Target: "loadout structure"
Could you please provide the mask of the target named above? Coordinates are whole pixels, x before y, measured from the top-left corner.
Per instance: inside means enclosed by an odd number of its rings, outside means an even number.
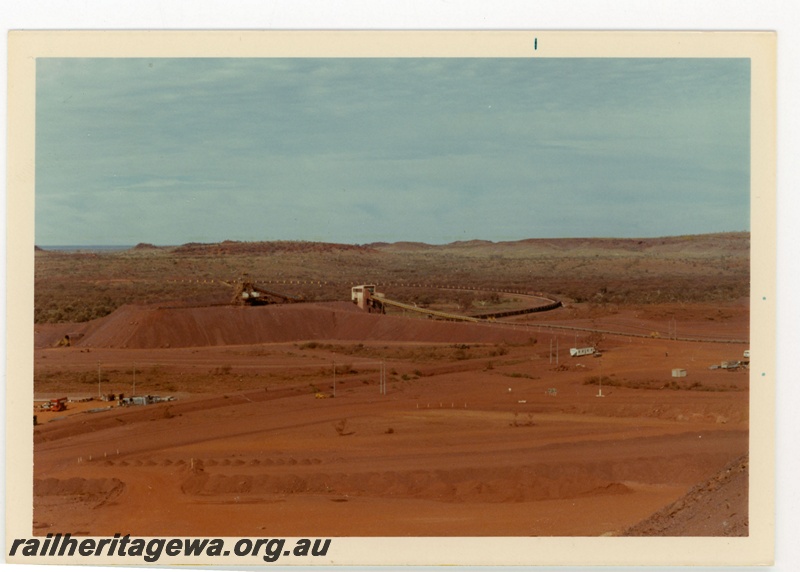
[[[262,305],[278,303],[293,303],[303,301],[299,299],[270,290],[258,285],[244,275],[241,279],[235,282],[227,282],[235,287],[235,292],[231,302],[236,305]]]

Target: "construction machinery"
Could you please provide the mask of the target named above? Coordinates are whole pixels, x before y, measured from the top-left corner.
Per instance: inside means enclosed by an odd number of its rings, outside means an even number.
[[[302,300],[270,290],[258,285],[245,274],[237,281],[224,282],[234,287],[235,291],[232,301],[234,305],[263,305],[277,303],[288,303],[301,302]]]
[[[67,397],[63,397],[59,398],[55,398],[48,401],[41,405],[41,409],[50,411],[54,412],[58,412],[66,410]]]

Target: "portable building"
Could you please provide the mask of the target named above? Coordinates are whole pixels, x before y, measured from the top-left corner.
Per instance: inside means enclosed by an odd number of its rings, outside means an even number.
[[[594,354],[596,349],[593,347],[585,347],[583,348],[570,348],[570,356],[575,357]]]

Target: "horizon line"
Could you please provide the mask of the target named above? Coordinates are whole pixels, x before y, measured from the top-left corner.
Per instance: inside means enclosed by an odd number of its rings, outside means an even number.
[[[538,237],[532,237],[508,240],[494,240],[481,238],[463,239],[448,242],[436,243],[408,239],[391,241],[379,240],[368,242],[346,242],[327,240],[297,239],[275,239],[249,240],[227,239],[206,241],[191,241],[180,243],[160,244],[143,241],[131,244],[34,244],[35,248],[46,249],[50,248],[91,249],[103,248],[108,249],[121,249],[132,248],[140,245],[161,248],[179,247],[189,245],[212,245],[228,243],[237,243],[241,244],[254,243],[307,243],[338,244],[350,246],[366,246],[378,244],[384,244],[388,245],[405,243],[432,246],[444,246],[474,242],[480,242],[494,244],[515,243],[540,240],[628,240],[632,241],[641,240],[653,240],[673,238],[695,237],[734,234],[750,234],[751,230],[731,230],[702,233],[688,233],[669,235],[631,237],[611,236]]]

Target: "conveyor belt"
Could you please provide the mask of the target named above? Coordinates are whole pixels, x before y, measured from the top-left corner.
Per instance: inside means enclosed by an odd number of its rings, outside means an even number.
[[[377,294],[371,299],[384,306],[390,306],[403,309],[404,310],[424,314],[446,320],[456,321],[473,322],[477,323],[482,321],[477,318],[427,309],[387,299]]]

